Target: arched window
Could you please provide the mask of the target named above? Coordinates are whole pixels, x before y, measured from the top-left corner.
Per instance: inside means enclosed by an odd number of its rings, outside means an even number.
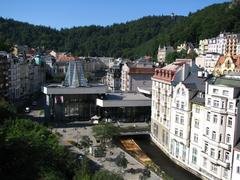
[[[227,134],[226,139],[226,143],[230,143],[231,139],[231,138],[230,134]]]
[[[216,132],[214,130],[212,133],[212,140],[216,140]]]
[[[206,130],[206,135],[209,135],[209,127],[207,127]]]
[[[184,95],[186,94],[184,89],[182,87],[182,96],[186,96]]]

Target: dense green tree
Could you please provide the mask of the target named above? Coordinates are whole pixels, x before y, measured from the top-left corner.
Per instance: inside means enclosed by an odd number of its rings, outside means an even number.
[[[69,151],[59,144],[58,138],[50,132],[47,128],[40,125],[29,120],[18,119],[14,121],[6,121],[0,128],[0,155],[1,153],[0,160],[1,164],[0,173],[0,177],[3,179],[47,179],[73,179],[75,169],[77,168],[74,157]]]
[[[126,168],[128,163],[127,158],[126,160],[125,154],[121,152],[116,158],[115,160],[116,164],[120,167]]]
[[[240,27],[239,23],[240,19],[240,15],[239,0],[229,3],[215,4],[193,13],[189,13],[188,17],[176,16],[149,16],[133,21],[104,27],[100,26],[90,26],[67,28],[59,30],[53,29],[49,27],[37,26],[8,19],[0,18],[0,43],[13,44],[28,45],[32,47],[44,47],[47,49],[52,49],[62,51],[71,51],[74,55],[89,56],[100,56],[127,57],[133,59],[146,55],[150,55],[156,59],[157,48],[159,44],[164,45],[172,45],[175,47],[185,41],[191,42],[197,44],[200,39],[208,38],[216,36],[221,32],[240,32]]]
[[[93,177],[92,180],[123,180],[123,179],[120,175],[104,170],[100,170],[102,171],[98,171]]]
[[[100,124],[93,126],[92,131],[93,129],[94,136],[102,141],[102,143],[105,143],[112,139],[113,136],[115,136],[119,135],[120,132],[118,127],[114,126],[112,123],[100,123]]]
[[[193,50],[191,50],[188,54],[186,50],[183,50],[179,52],[173,52],[169,53],[166,55],[166,59],[165,60],[166,64],[169,64],[173,62],[177,59],[185,59],[183,58],[191,59],[195,59],[197,56],[196,52]]]
[[[7,119],[12,118],[10,119],[15,119],[16,117],[16,110],[14,106],[9,103],[5,100],[4,99],[0,99],[0,124],[1,124]]]

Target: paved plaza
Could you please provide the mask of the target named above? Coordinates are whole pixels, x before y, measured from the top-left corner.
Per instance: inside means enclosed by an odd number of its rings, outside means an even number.
[[[120,152],[124,152],[125,154],[126,159],[128,160],[128,164],[126,169],[130,169],[131,168],[135,169],[139,168],[144,169],[144,165],[143,165],[131,156],[118,147],[110,147],[112,148],[107,148],[107,152],[106,157],[102,158],[97,158],[92,155],[88,153],[87,157],[103,167],[104,169],[121,174],[126,180],[139,180],[139,177],[142,173],[133,174],[124,172],[124,169],[117,166],[114,162],[106,160],[106,158],[110,159],[113,158],[113,159],[117,157],[120,153]],[[80,141],[83,136],[88,136],[93,143],[93,147],[94,146],[98,145],[95,138],[93,136],[92,129],[91,125],[86,127],[75,127],[57,128],[53,128],[53,130],[52,131],[56,133],[57,132],[61,134],[61,143],[65,145],[71,145],[70,143],[71,141],[78,142]],[[153,172],[151,172],[151,177],[147,179],[156,180],[162,179]],[[84,149],[79,149],[75,147],[72,147],[72,150],[80,154],[85,154]]]

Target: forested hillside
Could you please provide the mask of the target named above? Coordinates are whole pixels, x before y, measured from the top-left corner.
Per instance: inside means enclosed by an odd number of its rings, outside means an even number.
[[[8,19],[0,18],[0,42],[7,44],[25,44],[34,47],[43,46],[47,49],[53,49],[59,51],[70,51],[76,55],[87,56],[107,56],[136,58],[145,55],[155,56],[159,44],[173,45],[175,46],[185,41],[196,43],[201,39],[213,37],[224,31],[229,32],[240,32],[240,9],[239,5],[229,6],[229,2],[222,4],[216,4],[205,8],[194,13],[189,13],[188,17],[174,16],[151,16],[142,18],[138,20],[128,22],[104,27],[98,26],[75,27],[68,29],[64,29],[58,30],[42,26],[37,26]]]

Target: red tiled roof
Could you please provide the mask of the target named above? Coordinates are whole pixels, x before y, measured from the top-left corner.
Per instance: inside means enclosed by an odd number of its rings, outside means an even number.
[[[142,68],[136,67],[132,67],[130,68],[129,69],[129,74],[154,74],[155,68]]]
[[[234,55],[232,56],[231,57],[231,58],[234,64],[236,69],[240,69],[240,55]],[[216,67],[219,67],[226,61],[224,60],[228,57],[226,56],[223,56],[219,57],[219,58],[216,64]]]
[[[70,61],[73,61],[79,58],[76,57],[67,55],[58,55],[56,59],[58,60],[56,61],[68,61],[66,62]]]
[[[157,68],[155,71],[155,73],[153,77],[155,79],[161,80],[169,83],[173,80],[174,80],[175,76],[176,70],[172,70],[161,68]]]

